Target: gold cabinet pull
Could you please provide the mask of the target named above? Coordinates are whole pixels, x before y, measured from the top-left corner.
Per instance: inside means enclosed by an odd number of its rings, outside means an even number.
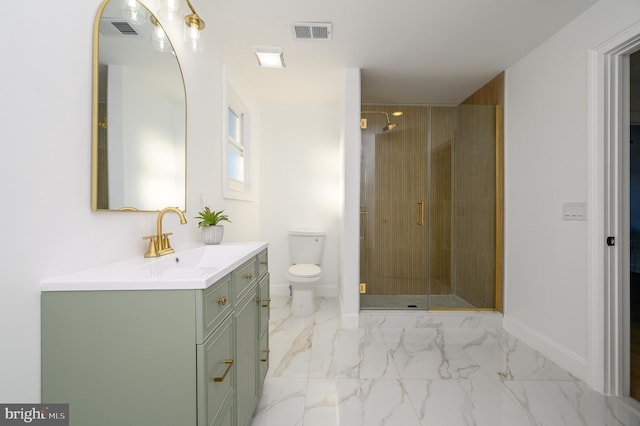
[[[261,266],[262,265],[266,265],[264,266],[268,265],[268,262],[266,261],[260,261]]]
[[[266,304],[262,304],[261,306],[266,308],[267,306],[268,308],[271,301],[271,298],[266,298],[261,300],[264,302],[266,302]]]
[[[262,352],[266,353],[266,357],[263,359],[261,359],[261,362],[267,362],[269,357],[270,351],[269,349],[264,349],[266,350],[262,350]]]
[[[224,361],[227,365],[227,367],[224,373],[221,377],[214,377],[212,380],[212,381],[217,382],[223,382],[228,374],[234,362],[232,359],[228,359]]]
[[[245,279],[249,280],[253,279],[253,274],[251,273],[246,274],[245,277],[244,275]]]
[[[417,225],[420,226],[424,226],[424,202],[420,201],[418,203],[417,201],[418,209],[418,218]]]
[[[222,296],[218,298],[217,303],[224,306],[228,301],[227,297],[226,296]]]

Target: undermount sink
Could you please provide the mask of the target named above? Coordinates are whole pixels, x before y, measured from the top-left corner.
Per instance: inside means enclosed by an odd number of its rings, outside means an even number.
[[[44,280],[40,283],[42,291],[82,291],[115,290],[173,289],[201,289],[207,287],[265,248],[268,244],[261,242],[253,243],[227,243],[216,245],[209,245],[173,253],[159,258],[147,259],[142,257],[130,259],[62,276]]]

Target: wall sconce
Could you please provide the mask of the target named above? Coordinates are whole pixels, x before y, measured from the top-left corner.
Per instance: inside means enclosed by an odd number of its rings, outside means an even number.
[[[161,25],[158,21],[156,17],[152,15],[151,18],[151,22],[153,26],[151,34],[151,44],[154,49],[162,53],[170,50],[171,46],[168,40],[164,30]]]
[[[142,25],[146,23],[146,15],[143,10],[140,10],[142,5],[136,0],[125,0],[121,13],[122,17],[126,19],[133,24],[138,25]]]
[[[185,0],[191,12],[191,14],[185,16],[184,20],[187,27],[185,40],[188,45],[193,52],[201,52],[203,49],[203,45],[200,37],[200,33],[205,27],[205,22],[200,18],[191,4],[190,0]]]
[[[170,22],[174,22],[178,14],[180,7],[180,0],[163,0],[160,2],[161,6],[158,11],[159,16],[166,19]]]
[[[202,42],[200,33],[205,27],[205,22],[197,13],[189,0],[184,0],[189,9],[190,13],[184,16],[185,30],[184,34],[185,42],[191,51],[196,52],[202,52],[204,47]],[[170,22],[175,22],[179,15],[181,2],[178,0],[162,0],[160,9],[158,11],[158,15]]]

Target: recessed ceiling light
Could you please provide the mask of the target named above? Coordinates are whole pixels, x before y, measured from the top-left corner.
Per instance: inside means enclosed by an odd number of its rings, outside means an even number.
[[[266,68],[282,68],[286,67],[283,55],[283,48],[278,46],[253,46],[256,55],[260,66]]]

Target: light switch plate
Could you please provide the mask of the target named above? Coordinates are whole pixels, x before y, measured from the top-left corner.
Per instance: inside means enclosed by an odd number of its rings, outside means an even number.
[[[587,221],[586,212],[586,202],[564,202],[563,205],[563,220],[583,221]]]

